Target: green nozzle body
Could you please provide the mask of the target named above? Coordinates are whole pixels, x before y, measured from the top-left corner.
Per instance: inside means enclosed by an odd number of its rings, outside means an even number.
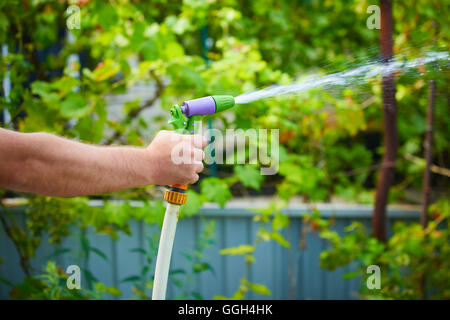
[[[184,101],[181,109],[184,115],[189,118],[189,117],[197,115],[207,115],[212,114],[223,111],[232,107],[236,104],[233,96],[225,95],[216,95],[214,96],[209,96],[191,100]]]
[[[211,97],[214,99],[216,105],[216,109],[215,112],[221,112],[228,109],[233,107],[235,105],[235,101],[233,96],[227,95],[215,95]]]

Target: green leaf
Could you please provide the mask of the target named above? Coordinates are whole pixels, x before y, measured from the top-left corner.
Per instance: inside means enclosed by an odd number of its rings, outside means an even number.
[[[150,270],[150,267],[148,266],[143,266],[141,269],[141,274],[145,276]]]
[[[166,44],[166,45],[163,53],[166,59],[170,60],[181,57],[184,55],[184,50],[182,46],[176,42],[172,41]]]
[[[271,232],[270,234],[270,238],[275,241],[279,243],[281,245],[287,248],[290,248],[290,243],[285,239],[283,235],[277,232]]]
[[[195,263],[193,267],[194,274],[195,273],[199,273],[206,270],[211,270],[213,269],[210,264],[206,263],[202,262],[204,263]]]
[[[169,274],[171,275],[180,274],[186,274],[186,271],[183,269],[177,269],[173,270],[170,270]]]
[[[80,118],[85,116],[90,112],[90,107],[81,95],[74,93],[70,93],[67,97],[62,103],[60,112],[64,116],[68,118]]]
[[[103,133],[105,126],[105,122],[88,116],[86,117],[79,118],[74,128],[73,127],[74,131],[78,133],[79,139],[83,141],[87,141],[99,144],[103,137]]]
[[[298,165],[291,162],[280,163],[279,172],[280,174],[286,177],[286,180],[295,184],[302,184],[304,175],[304,173],[300,167]]]
[[[139,253],[145,255],[146,253],[146,251],[142,248],[136,248],[132,249],[129,251]]]
[[[86,258],[87,259],[89,259],[90,251],[90,246],[89,239],[84,235],[82,235],[81,238],[81,246],[83,251]],[[86,269],[85,271],[87,271]]]
[[[94,281],[98,281],[98,280],[89,270],[85,270],[83,271],[85,275],[88,282],[89,283],[93,282]]]
[[[3,278],[0,278],[0,282],[1,282],[9,286],[14,286],[12,283],[7,280]]]
[[[126,114],[128,114],[138,109],[139,109],[141,103],[140,100],[141,100],[140,98],[136,98],[133,100],[125,102],[123,107]]]
[[[265,285],[252,283],[247,281],[245,281],[245,283],[249,288],[251,290],[261,295],[271,295],[271,292]]]
[[[99,256],[106,261],[108,261],[108,259],[105,253],[104,253],[100,250],[98,248],[92,247],[91,246],[90,250]]]
[[[135,276],[130,276],[120,281],[122,282],[136,282],[141,280],[142,279],[138,276],[134,275]]]
[[[229,248],[224,249],[220,250],[220,254],[223,255],[244,255],[249,253],[253,253],[255,248],[251,245],[240,245],[240,246]]]
[[[202,194],[204,194],[207,200],[212,201],[218,203],[222,208],[231,197],[232,197],[231,193],[227,184],[220,179],[213,177],[209,177],[211,178],[206,178],[201,181],[200,185]]]
[[[1,43],[5,43],[7,33],[8,25],[9,27],[9,22],[8,18],[4,13],[0,11],[0,41]]]
[[[51,86],[49,83],[42,81],[34,81],[31,85],[31,89],[32,93],[40,96],[43,98],[45,98],[51,91]]]
[[[106,59],[103,63],[92,72],[92,75],[96,81],[104,81],[112,77],[120,71],[120,65],[111,59]]]
[[[239,291],[236,291],[230,299],[233,300],[243,300],[245,297],[245,293],[241,290],[237,290]]]
[[[245,258],[245,262],[248,263],[252,263],[256,261],[255,257],[252,255],[246,255]]]
[[[81,82],[77,78],[65,76],[61,78],[52,83],[51,84],[51,88],[60,92],[61,96],[65,96],[69,93],[73,91],[80,83]]]
[[[195,86],[196,89],[200,91],[204,90],[205,82],[203,78],[200,73],[196,69],[186,66],[182,66],[179,72],[179,76],[183,79],[183,82],[191,86]]]
[[[116,11],[113,6],[107,3],[106,2],[98,11],[98,21],[101,27],[105,29],[108,29],[113,26],[117,24],[118,18],[119,18]]]
[[[56,250],[52,253],[53,254],[48,255],[46,259],[49,260],[53,258],[64,254],[70,252],[70,249],[68,248],[61,248]]]
[[[262,182],[264,179],[263,175],[262,175],[258,169],[253,166],[247,165],[243,166],[236,166],[234,167],[234,171],[237,176],[239,180],[245,187],[249,187],[254,189],[259,190]]]
[[[290,221],[288,216],[287,215],[280,212],[276,212],[274,217],[272,221],[272,227],[274,231],[278,231],[289,226]]]
[[[158,47],[157,42],[153,39],[147,39],[147,40],[143,42],[141,47],[141,51],[145,59],[150,61],[153,60],[157,60],[160,56],[159,48]]]
[[[164,205],[162,201],[151,201],[153,202],[148,202],[141,208],[142,210],[143,216],[141,217],[144,221],[146,223],[150,225],[156,222],[157,223],[162,226],[162,221],[163,223],[165,209]],[[135,210],[134,212],[136,213],[139,211]]]
[[[105,292],[112,295],[117,297],[121,296],[121,291],[117,288],[113,286],[109,287],[108,287]]]
[[[192,297],[193,297],[198,300],[203,300],[203,297],[200,293],[196,292],[192,291],[194,292],[191,292]]]
[[[107,202],[105,205],[104,211],[108,218],[110,222],[114,223],[121,227],[125,226],[126,221],[130,218],[129,210],[130,211],[131,210],[129,204],[125,203],[121,205],[115,204],[111,202]]]
[[[199,212],[199,210],[201,207],[203,203],[201,195],[194,191],[188,189],[186,193],[187,193],[187,200],[186,204],[183,205],[180,210],[180,214],[181,218],[192,216]]]
[[[342,279],[345,280],[358,277],[360,274],[358,272],[354,271],[353,272],[349,272],[342,275]]]
[[[187,30],[190,28],[190,21],[187,17],[182,17],[178,18],[171,16],[166,19],[168,25],[172,30],[175,34],[181,35]]]
[[[333,242],[333,243],[337,243],[340,239],[340,238],[337,232],[335,231],[329,230],[325,230],[321,232],[320,233],[320,237],[326,239],[327,239]]]
[[[187,253],[183,253],[182,255],[189,261],[192,261],[193,258],[192,255],[191,255]]]
[[[282,201],[273,201],[266,207],[251,209],[249,209],[249,211],[261,214],[261,215],[266,216],[266,217],[281,211],[282,208],[286,206],[286,203]]]
[[[181,282],[179,279],[172,277],[169,279],[174,283],[176,287],[180,288],[184,287],[183,286],[182,280]]]

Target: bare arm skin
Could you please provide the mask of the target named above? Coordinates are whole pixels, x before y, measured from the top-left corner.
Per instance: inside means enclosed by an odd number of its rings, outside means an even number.
[[[0,188],[2,188],[53,196],[77,196],[104,193],[153,184],[184,184],[193,183],[198,180],[198,172],[203,170],[202,160],[204,156],[202,149],[206,144],[205,138],[198,136],[182,135],[167,131],[160,131],[150,145],[145,148],[122,146],[96,146],[73,141],[46,133],[20,133],[0,128]],[[175,164],[171,159],[171,152],[174,147],[181,142],[193,160],[189,163]]]

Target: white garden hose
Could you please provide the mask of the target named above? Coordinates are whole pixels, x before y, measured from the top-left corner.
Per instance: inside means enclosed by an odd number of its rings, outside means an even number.
[[[168,202],[166,209],[162,228],[157,257],[152,297],[153,300],[165,300],[168,277],[170,267],[170,263],[172,251],[176,230],[180,205],[171,203]]]

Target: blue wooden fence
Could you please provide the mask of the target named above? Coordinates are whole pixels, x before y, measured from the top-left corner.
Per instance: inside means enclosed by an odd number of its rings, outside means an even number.
[[[306,236],[306,248],[302,250],[299,245],[301,237],[302,227],[301,214],[310,208],[302,205],[286,209],[285,213],[290,216],[291,222],[284,234],[291,244],[291,248],[287,249],[272,241],[258,245],[255,252],[256,261],[249,270],[248,277],[249,281],[266,285],[273,292],[270,297],[250,293],[248,299],[355,299],[363,279],[342,280],[342,274],[351,271],[350,266],[331,272],[319,268],[319,253],[326,248],[326,242],[313,233]],[[192,267],[182,253],[191,253],[195,247],[198,236],[206,223],[213,219],[216,223],[214,244],[204,252],[205,259],[215,271],[203,271],[189,283],[180,288],[170,281],[168,288],[168,298],[175,298],[184,292],[198,292],[206,299],[212,299],[214,295],[231,296],[238,288],[240,279],[244,276],[245,264],[241,256],[226,256],[218,254],[220,249],[250,243],[256,237],[257,225],[252,219],[254,214],[244,208],[230,207],[223,209],[212,207],[204,207],[199,215],[180,221],[177,230],[171,267],[172,270],[181,269],[188,270]],[[87,236],[93,246],[104,252],[108,259],[107,261],[98,255],[92,253],[87,265],[79,265],[88,270],[102,283],[118,287],[122,293],[122,298],[129,298],[133,296],[132,283],[121,281],[128,277],[139,273],[144,263],[144,256],[131,250],[135,248],[146,248],[146,238],[159,232],[158,228],[140,222],[130,221],[132,235],[120,234],[119,241],[114,241],[108,236],[88,232]],[[334,229],[342,233],[345,226],[355,219],[370,227],[371,206],[340,206],[324,205],[318,207],[323,217],[335,217]],[[12,242],[6,237],[4,230],[0,230],[0,258],[4,260],[0,267],[0,277],[14,283],[23,281],[24,275],[19,265],[19,258]],[[388,213],[388,229],[395,220],[417,220],[419,213],[416,208],[389,208]],[[55,249],[44,237],[32,264],[36,270],[41,270]],[[73,254],[64,254],[53,258],[57,264],[65,269],[69,265],[79,263]],[[69,248],[74,252],[81,251],[79,240],[74,237],[68,237],[60,247]],[[8,298],[9,287],[0,282],[0,299]],[[24,213],[18,213],[17,218],[23,221]]]

